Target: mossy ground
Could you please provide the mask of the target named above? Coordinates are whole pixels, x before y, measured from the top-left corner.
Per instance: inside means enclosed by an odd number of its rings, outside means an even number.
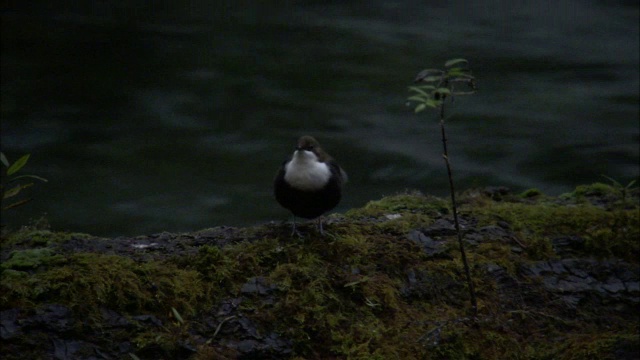
[[[305,238],[290,238],[288,225],[268,225],[234,232],[232,241],[201,243],[165,253],[156,252],[143,259],[128,254],[150,250],[154,247],[103,251],[71,250],[63,246],[79,239],[114,244],[116,240],[93,238],[87,235],[25,230],[2,237],[2,276],[0,310],[19,309],[26,317],[46,304],[60,304],[72,310],[74,320],[63,337],[81,339],[105,350],[130,345],[123,353],[145,358],[223,359],[228,358],[369,359],[613,359],[622,352],[636,355],[639,350],[638,324],[637,303],[589,297],[573,308],[564,306],[540,284],[544,279],[524,276],[519,269],[532,262],[561,258],[552,245],[558,236],[575,236],[586,240],[577,257],[623,261],[638,269],[640,226],[638,201],[620,198],[612,186],[597,184],[554,199],[533,190],[516,195],[495,196],[478,191],[467,191],[460,196],[462,218],[473,228],[499,226],[508,229],[509,238],[481,234],[467,250],[478,295],[479,318],[471,318],[467,289],[454,236],[443,236],[447,256],[432,257],[406,236],[409,231],[429,226],[450,216],[448,201],[415,193],[391,196],[329,219],[323,238],[310,223],[302,226]],[[240,336],[233,328],[239,319],[255,325],[256,339],[272,333],[290,346],[284,354],[268,348],[254,353],[244,352],[237,342]],[[25,332],[2,340],[21,356],[42,357],[52,350],[49,342],[37,343]],[[132,326],[118,327],[107,323],[109,311],[121,315]],[[247,282],[259,280],[262,291],[247,290]],[[235,301],[237,305],[230,316],[220,305]],[[588,201],[592,197],[605,198],[606,206]],[[177,239],[194,239],[197,235],[181,234]],[[148,323],[155,318],[161,325]]]

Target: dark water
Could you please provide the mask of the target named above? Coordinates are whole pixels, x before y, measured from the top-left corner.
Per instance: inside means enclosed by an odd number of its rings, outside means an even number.
[[[480,89],[476,95],[456,99],[448,125],[451,155],[458,188],[504,184],[517,191],[534,186],[553,196],[570,190],[578,184],[604,180],[601,173],[627,183],[639,175],[639,7],[637,1],[498,2],[430,1],[307,2],[283,6],[199,1],[148,2],[138,1],[78,1],[57,3],[24,1],[2,11],[1,78],[2,151],[13,161],[26,152],[33,155],[24,171],[50,179],[27,190],[34,200],[24,207],[4,212],[2,222],[15,227],[46,213],[53,229],[81,231],[101,235],[130,235],[168,231],[189,231],[219,225],[245,225],[289,218],[271,197],[271,179],[299,135],[314,134],[349,173],[350,182],[339,212],[408,188],[442,196],[448,192],[436,114],[414,115],[406,105],[407,88],[416,73],[426,67],[438,67],[451,57],[469,58]]]

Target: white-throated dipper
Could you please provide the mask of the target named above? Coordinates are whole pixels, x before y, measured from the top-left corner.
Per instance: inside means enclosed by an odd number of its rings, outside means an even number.
[[[341,201],[342,189],[347,180],[347,176],[343,169],[326,153],[322,150],[317,140],[310,136],[301,136],[298,141],[292,157],[283,163],[274,180],[274,195],[279,204],[293,213],[294,217],[293,230],[295,234],[295,217],[310,219],[316,218],[335,207]],[[323,233],[321,220],[319,226],[320,232]]]

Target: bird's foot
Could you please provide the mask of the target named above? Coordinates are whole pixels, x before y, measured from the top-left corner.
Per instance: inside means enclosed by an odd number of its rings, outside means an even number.
[[[292,225],[292,231],[290,236],[293,237],[303,238],[304,237],[302,233],[301,232],[297,230],[296,222],[295,221],[295,217],[294,217]]]
[[[325,235],[325,231],[324,233],[323,226],[322,217],[320,217],[318,221],[318,228],[320,235],[324,237]]]

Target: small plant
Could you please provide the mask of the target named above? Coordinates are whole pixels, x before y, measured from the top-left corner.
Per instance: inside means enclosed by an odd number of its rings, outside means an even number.
[[[612,178],[605,175],[601,175],[602,177],[607,179],[612,183],[612,187],[616,190],[621,198],[622,204],[626,205],[629,197],[634,195],[639,190],[638,186],[633,186],[636,184],[636,180],[633,180],[624,186],[619,182]]]
[[[417,103],[414,110],[418,113],[428,108],[440,109],[439,116],[443,149],[443,157],[445,161],[449,180],[453,217],[460,250],[468,285],[473,313],[477,317],[477,303],[474,288],[466,255],[458,218],[456,199],[451,167],[448,154],[447,141],[445,130],[445,102],[450,98],[452,102],[455,95],[466,95],[475,93],[476,89],[475,77],[470,72],[468,60],[459,58],[447,61],[444,65],[446,69],[427,69],[419,72],[414,81],[417,85],[409,87],[409,91],[414,94],[408,98],[408,101]]]
[[[29,187],[33,186],[33,182],[24,182],[25,179],[34,179],[46,182],[48,181],[41,177],[34,175],[24,175],[12,176],[15,174],[25,166],[31,154],[24,155],[13,163],[10,163],[4,153],[0,152],[0,160],[7,172],[3,172],[3,180],[0,186],[2,193],[2,210],[6,210],[23,205],[31,200],[31,198],[19,200],[6,205],[5,201],[18,195],[23,190]],[[15,186],[9,187],[10,183],[15,183]]]

